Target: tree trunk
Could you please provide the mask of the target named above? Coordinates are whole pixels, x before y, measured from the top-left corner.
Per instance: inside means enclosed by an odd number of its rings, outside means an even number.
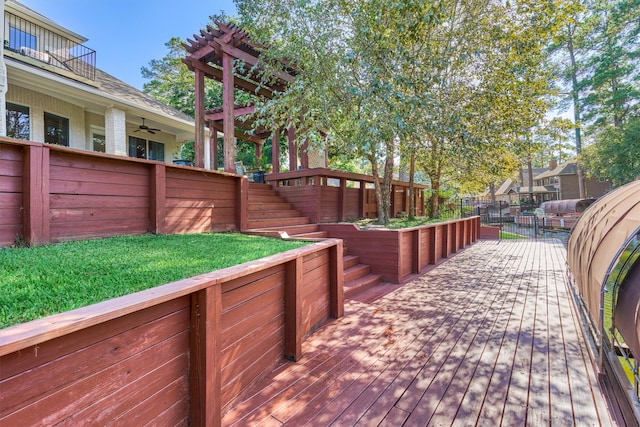
[[[533,172],[531,156],[530,153],[527,160],[528,175],[529,185],[528,185],[530,201],[533,203],[534,196],[533,191]]]
[[[571,92],[573,101],[574,115],[575,142],[577,161],[577,169],[579,193],[579,198],[585,198],[585,192],[583,175],[581,165],[581,133],[580,128],[581,124],[580,113],[580,107],[578,90],[577,69],[574,50],[572,33],[569,28],[569,36],[567,44],[571,65],[571,72],[572,90]]]
[[[439,218],[439,199],[440,177],[435,174],[431,178],[431,188],[432,192],[431,199],[431,208],[430,217],[434,219]]]
[[[414,186],[415,164],[415,153],[413,150],[411,153],[410,160],[409,183],[408,192],[409,190],[409,219],[414,219],[415,215],[415,190]]]
[[[490,191],[491,201],[494,206],[496,203],[496,192],[495,183],[490,183],[489,187]]]
[[[395,151],[393,142],[386,144],[387,153],[386,154],[384,176],[381,193],[382,203],[382,217],[379,208],[378,219],[379,223],[387,225],[390,219],[391,197],[393,196],[392,191],[392,186],[394,166],[394,159]]]

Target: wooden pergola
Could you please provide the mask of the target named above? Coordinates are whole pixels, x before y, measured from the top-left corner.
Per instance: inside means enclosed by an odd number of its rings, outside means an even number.
[[[258,67],[259,56],[267,48],[253,42],[246,32],[233,24],[216,22],[217,29],[209,26],[198,35],[194,34],[194,40],[188,39],[184,45],[188,54],[183,60],[189,69],[195,73],[195,108],[196,114],[195,163],[196,167],[204,167],[205,125],[210,129],[209,141],[213,165],[217,165],[217,132],[222,132],[224,136],[224,171],[235,173],[235,137],[256,144],[256,158],[260,157],[265,139],[271,134],[273,142],[272,157],[273,172],[279,172],[279,139],[281,130],[253,129],[253,121],[250,116],[255,110],[254,106],[239,106],[234,103],[234,89],[272,100],[276,92],[282,92],[295,78],[295,70],[283,64],[280,70],[273,72],[266,71]],[[204,77],[221,82],[223,87],[223,106],[207,112],[204,107]],[[297,148],[295,142],[295,129],[288,129],[290,171],[297,168]],[[305,148],[301,154],[301,163],[303,168],[308,167],[308,159]],[[265,73],[269,73],[265,79]]]

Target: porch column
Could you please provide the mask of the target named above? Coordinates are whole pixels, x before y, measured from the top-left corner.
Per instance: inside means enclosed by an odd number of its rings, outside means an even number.
[[[297,147],[295,141],[295,128],[289,128],[287,134],[288,138],[289,160],[289,171],[293,171],[297,170],[297,163],[298,158],[297,151]]]
[[[235,173],[235,168],[234,164],[236,156],[235,153],[234,128],[234,88],[233,84],[234,80],[232,64],[232,57],[225,52],[222,57],[223,91],[223,122],[224,144],[224,172]]]
[[[128,156],[128,151],[126,129],[126,116],[125,111],[112,107],[108,107],[105,112],[105,152],[108,154],[113,154],[123,156]]]
[[[204,168],[204,157],[205,152],[204,147],[205,136],[204,131],[205,124],[204,101],[204,72],[199,69],[195,69],[195,130],[195,145],[194,149],[195,153],[195,167]]]
[[[280,129],[274,129],[272,136],[272,169],[273,173],[280,173],[280,162],[279,164],[280,152],[279,142],[280,136]]]

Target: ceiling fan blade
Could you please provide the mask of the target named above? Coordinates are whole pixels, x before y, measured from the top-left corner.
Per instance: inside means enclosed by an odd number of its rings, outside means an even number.
[[[151,129],[146,130],[151,134],[155,134],[157,132],[155,132]]]

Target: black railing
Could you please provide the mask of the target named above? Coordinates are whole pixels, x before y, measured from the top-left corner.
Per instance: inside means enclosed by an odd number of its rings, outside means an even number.
[[[96,60],[96,52],[87,47],[9,12],[5,12],[5,31],[9,31],[4,36],[4,48],[6,49],[68,71],[91,80],[95,80],[96,70],[95,66]]]

